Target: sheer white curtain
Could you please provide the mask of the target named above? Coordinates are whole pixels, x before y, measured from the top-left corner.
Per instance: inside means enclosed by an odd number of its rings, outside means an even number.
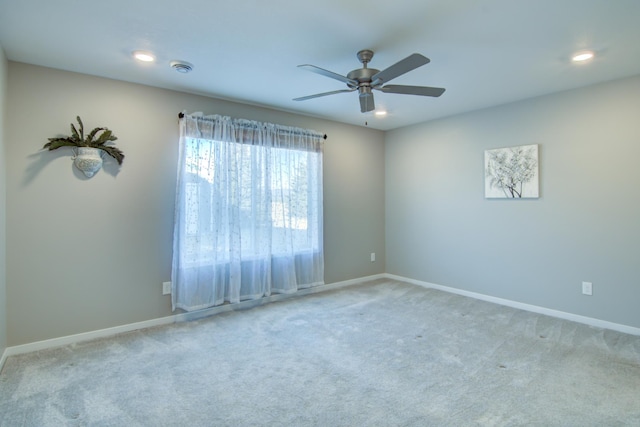
[[[189,311],[250,299],[257,299],[276,293],[290,293],[302,288],[323,284],[324,278],[323,235],[323,194],[322,185],[323,135],[313,131],[220,116],[185,115],[179,121],[180,131],[172,274],[172,306]]]

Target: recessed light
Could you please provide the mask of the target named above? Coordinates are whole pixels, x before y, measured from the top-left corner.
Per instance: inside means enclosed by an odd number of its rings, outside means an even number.
[[[588,51],[584,51],[576,52],[572,57],[572,61],[575,62],[583,62],[587,61],[591,59],[596,55],[593,51],[590,51],[586,50]]]
[[[380,117],[385,116],[387,115],[387,111],[381,110],[380,111],[376,111],[375,114],[376,116]]]
[[[155,61],[155,57],[150,53],[145,51],[134,51],[133,54],[134,58],[140,61],[145,62],[151,62]]]

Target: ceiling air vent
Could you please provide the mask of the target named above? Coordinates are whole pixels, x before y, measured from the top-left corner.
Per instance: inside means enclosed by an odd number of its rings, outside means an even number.
[[[183,61],[170,61],[170,66],[177,71],[181,73],[188,73],[193,70],[193,65],[187,62]]]

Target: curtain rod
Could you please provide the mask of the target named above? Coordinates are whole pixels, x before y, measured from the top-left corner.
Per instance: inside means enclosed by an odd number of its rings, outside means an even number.
[[[183,116],[185,116],[183,112],[179,112],[181,113],[178,113],[178,118],[181,119],[185,117]],[[327,136],[325,133],[323,136],[323,139],[327,140]]]

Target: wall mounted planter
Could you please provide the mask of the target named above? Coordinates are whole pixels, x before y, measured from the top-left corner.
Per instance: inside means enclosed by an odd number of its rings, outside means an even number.
[[[114,146],[107,144],[118,139],[107,127],[96,127],[85,137],[83,123],[78,115],[77,120],[79,125],[78,129],[71,123],[72,136],[48,138],[49,142],[42,147],[51,151],[63,147],[71,147],[78,150],[73,159],[75,166],[83,172],[89,178],[93,176],[102,167],[103,161],[102,154],[105,153],[112,157],[121,165],[124,158],[123,152]]]

